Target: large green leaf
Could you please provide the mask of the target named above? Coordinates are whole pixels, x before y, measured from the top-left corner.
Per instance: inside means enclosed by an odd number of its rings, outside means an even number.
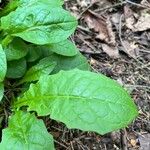
[[[50,115],[51,118],[62,122],[66,124],[70,128],[76,128],[81,129],[87,131],[94,131],[102,134],[125,127],[137,116],[137,110],[135,105],[130,97],[126,91],[119,85],[114,81],[102,75],[86,71],[82,71],[76,69],[71,71],[62,71],[55,75],[45,76],[39,80],[39,82],[31,85],[28,91],[21,97],[20,97],[15,105],[17,107],[28,106],[28,111],[35,111],[41,116]]]
[[[30,6],[34,4],[37,5],[37,3],[39,3],[49,5],[49,7],[58,7],[63,5],[64,1],[65,0],[19,0],[20,2],[19,3],[22,8],[23,6],[26,7],[32,7]]]
[[[34,115],[34,114],[25,113],[20,111],[18,111],[9,119],[8,128],[4,129],[3,132],[2,137],[2,141],[0,144],[0,149],[3,150],[44,150],[54,150],[53,138],[52,137],[47,131],[45,126],[42,120],[38,120]]]
[[[0,83],[0,102],[2,100],[4,93],[4,87],[3,83]]]
[[[7,68],[6,56],[5,52],[4,52],[2,47],[0,43],[0,81],[1,83],[4,79],[6,74]]]
[[[58,54],[65,56],[75,56],[78,52],[77,48],[76,47],[73,43],[68,40],[64,40],[66,41],[63,41],[59,43],[48,45],[45,47],[50,48],[48,49]]]
[[[47,5],[38,4],[27,8],[25,7],[19,8],[15,11],[6,16],[1,18],[1,28],[3,29],[13,36],[21,37],[23,39],[29,42],[42,45],[47,44],[57,43],[66,39],[73,33],[77,25],[77,21],[74,17],[70,15],[70,13],[66,11],[61,8],[51,8]]]
[[[37,3],[40,4],[38,3],[49,5],[49,7],[59,7],[63,5],[63,0],[11,0],[6,6],[2,11],[1,9],[0,16],[2,16],[6,15],[12,11],[13,11],[18,7],[31,7],[33,5],[37,5]]]
[[[19,78],[23,76],[25,74],[27,66],[26,61],[23,57],[22,59],[11,61],[8,62],[8,64],[7,75],[6,73],[7,78],[15,78],[13,79],[18,78]]]
[[[39,63],[32,67],[28,70],[23,78],[19,83],[29,82],[38,80],[40,77],[40,76],[45,75],[47,75],[51,73],[55,67],[57,63],[53,61],[53,62],[48,59],[50,58],[45,58],[41,60],[40,59]]]
[[[22,58],[26,56],[28,51],[27,46],[21,39],[17,38],[13,39],[13,40],[8,46],[4,48],[4,50],[6,54],[7,60],[9,61],[16,60]]]

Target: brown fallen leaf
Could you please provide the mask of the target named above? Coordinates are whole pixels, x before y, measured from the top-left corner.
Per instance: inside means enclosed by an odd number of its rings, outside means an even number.
[[[94,31],[98,33],[97,38],[107,43],[107,44],[114,45],[116,44],[115,37],[115,35],[112,29],[112,25],[109,17],[106,18],[108,19],[101,17],[103,16],[100,16],[97,14],[89,10],[85,13],[85,20],[89,28],[94,30]]]
[[[107,0],[97,0],[99,7],[102,8],[108,7],[112,6],[112,2],[111,4],[112,0],[111,2]]]
[[[134,24],[134,29],[133,30],[134,32],[143,31],[150,29],[150,14],[145,12],[142,12],[141,15],[138,20],[136,24]]]
[[[133,147],[135,147],[137,145],[137,141],[135,139],[131,139],[130,142]]]
[[[124,9],[125,23],[126,27],[132,30],[134,29],[134,25],[136,20],[135,21],[134,13],[131,8],[127,5],[126,6],[125,4]]]
[[[143,5],[150,8],[150,1],[148,0],[142,0],[141,3]]]
[[[123,51],[129,55],[131,57],[136,58],[139,54],[139,52],[138,45],[134,42],[122,41],[122,44],[124,48],[123,47]]]
[[[116,46],[112,46],[107,44],[102,44],[102,48],[104,52],[108,54],[111,58],[119,58],[119,52],[117,47]]]
[[[120,21],[121,13],[120,13],[116,12],[118,13],[113,13],[111,16],[111,20],[114,25],[116,26],[117,30],[118,30],[119,25]]]
[[[77,3],[82,7],[87,7],[94,4],[98,2],[98,0],[77,0]]]

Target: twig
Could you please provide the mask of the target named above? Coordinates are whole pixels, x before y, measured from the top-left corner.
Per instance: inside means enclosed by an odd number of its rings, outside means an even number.
[[[92,33],[89,29],[82,26],[78,25],[77,28],[89,33]]]
[[[54,142],[63,147],[66,149],[68,148],[68,147],[61,143],[55,140],[54,141]]]
[[[150,10],[150,8],[137,3],[133,2],[129,0],[126,0],[125,2],[135,6],[145,8]]]
[[[94,12],[100,11],[103,11],[109,9],[122,5],[126,4],[126,1],[124,1],[113,5],[102,8],[99,9]]]
[[[79,15],[77,19],[79,20],[86,11],[94,5],[94,3],[92,3],[86,8],[84,8],[86,9],[82,11]]]
[[[147,53],[150,53],[150,51],[141,49],[139,51]]]
[[[128,87],[141,88],[145,88],[150,89],[150,86],[145,86],[147,85],[143,86],[145,85],[131,85],[127,84],[123,86]]]
[[[127,139],[127,134],[126,129],[123,129],[121,133],[122,146],[122,150],[128,150]]]
[[[71,147],[72,150],[74,150],[73,144],[72,140],[70,143]]]

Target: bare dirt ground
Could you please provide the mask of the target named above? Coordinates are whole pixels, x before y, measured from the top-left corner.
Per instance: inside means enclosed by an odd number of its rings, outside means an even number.
[[[119,149],[128,150],[150,150],[150,31],[150,1],[146,0],[123,1],[103,0],[66,0],[65,5],[66,9],[70,10],[74,16],[78,17],[79,24],[75,33],[72,37],[72,39],[81,51],[88,59],[93,69],[93,71],[102,73],[111,78],[116,80],[129,91],[138,107],[139,113],[138,117],[128,128],[101,136],[97,134],[89,132],[84,132],[77,130],[69,130],[64,125],[45,119],[45,121],[49,130],[54,136],[57,150],[115,150]],[[49,129],[49,123],[53,124]]]

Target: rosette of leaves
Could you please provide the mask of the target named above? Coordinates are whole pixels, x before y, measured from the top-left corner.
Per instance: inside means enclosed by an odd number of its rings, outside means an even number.
[[[63,0],[12,0],[4,7],[0,13],[1,18],[0,31],[1,38],[0,39],[0,96],[1,104],[5,103],[4,93],[11,85],[11,89],[23,89],[13,93],[13,97],[9,98],[12,110],[12,113],[8,120],[8,127],[2,130],[2,139],[0,145],[0,150],[17,150],[21,148],[23,150],[54,150],[54,145],[52,136],[47,130],[43,121],[37,118],[37,116],[48,116],[52,119],[65,123],[68,128],[79,129],[86,131],[92,131],[103,134],[126,127],[137,115],[137,110],[133,101],[127,92],[117,83],[101,74],[97,74],[90,71],[90,67],[87,60],[79,51],[76,47],[68,38],[75,30],[77,26],[77,20],[69,12],[63,9]]]

